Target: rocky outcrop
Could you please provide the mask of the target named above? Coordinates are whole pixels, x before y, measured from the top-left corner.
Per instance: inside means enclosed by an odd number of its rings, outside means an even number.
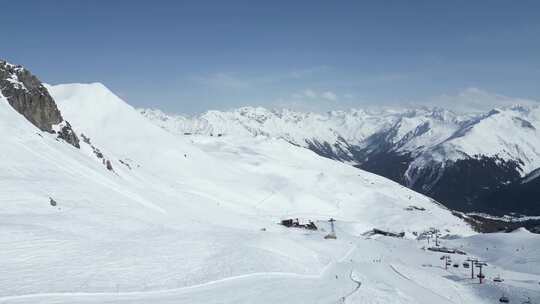
[[[107,170],[115,172],[114,171],[111,161],[110,160],[105,158],[104,154],[96,147],[92,144],[90,138],[81,133],[81,137],[84,143],[88,145],[92,149],[95,156],[100,160],[107,169]],[[121,163],[125,165],[130,169],[132,168],[127,164],[121,160],[120,161]]]
[[[54,100],[38,78],[21,66],[14,65],[0,59],[0,92],[7,100],[10,105],[30,122],[42,131],[54,134],[57,133],[59,138],[69,143],[75,147],[79,148],[79,139],[68,122],[64,120]]]
[[[78,137],[77,136],[68,121],[63,121],[63,122],[57,125],[53,126],[57,133],[59,138],[69,143],[78,148],[80,148],[79,141]]]

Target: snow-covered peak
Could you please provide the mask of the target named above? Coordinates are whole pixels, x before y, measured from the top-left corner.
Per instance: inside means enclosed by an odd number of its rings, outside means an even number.
[[[315,139],[319,141],[334,142],[342,137],[348,140],[358,141],[364,139],[382,126],[391,124],[395,118],[393,113],[385,113],[381,116],[369,113],[363,110],[339,111],[334,111],[322,114],[309,112],[299,112],[287,109],[275,109],[271,110],[260,107],[244,107],[229,111],[209,111],[198,116],[189,117],[180,115],[167,115],[160,111],[144,109],[140,110],[142,114],[154,121],[159,125],[175,133],[192,133],[209,135],[221,134],[229,136],[262,135],[277,138],[283,138],[300,145],[304,145],[306,140]]]
[[[474,113],[458,114],[450,110],[438,107],[431,108],[427,107],[397,109],[395,108],[374,110],[354,109],[346,111],[334,111],[323,113],[298,112],[286,109],[270,110],[259,107],[245,107],[229,111],[210,111],[197,116],[168,115],[158,110],[139,110],[142,114],[161,127],[176,134],[192,134],[238,136],[262,136],[284,139],[294,144],[307,147],[313,142],[323,144],[327,142],[336,155],[353,146],[359,149],[373,145],[373,140],[382,140],[395,151],[419,155],[427,151],[432,154],[439,154],[429,158],[444,162],[477,155],[496,156],[506,160],[523,160],[523,175],[540,166],[537,149],[539,137],[536,130],[540,123],[540,107],[531,104],[500,107],[484,113]],[[481,94],[474,90],[468,93]],[[351,152],[346,152],[350,159]]]
[[[461,152],[470,156],[480,155],[491,156],[497,156],[505,160],[519,160],[522,164],[523,176],[540,166],[540,133],[538,129],[540,126],[540,108],[536,107],[514,107],[499,109],[494,109],[464,128],[459,130],[443,144],[449,149]]]

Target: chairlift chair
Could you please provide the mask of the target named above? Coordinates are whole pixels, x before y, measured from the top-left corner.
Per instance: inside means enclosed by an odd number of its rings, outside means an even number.
[[[508,297],[507,297],[503,295],[499,300],[499,302],[504,303],[508,303],[510,302]]]

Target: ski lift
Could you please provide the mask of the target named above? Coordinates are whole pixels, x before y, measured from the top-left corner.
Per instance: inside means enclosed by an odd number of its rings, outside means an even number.
[[[470,266],[468,262],[465,262],[462,264],[464,268],[469,268],[469,266]]]
[[[331,232],[323,238],[326,239],[334,239],[338,238],[336,236],[334,225],[335,219],[331,218],[327,221],[331,223]]]
[[[504,303],[508,303],[510,302],[508,297],[507,297],[503,295],[499,300],[499,302]]]
[[[481,279],[484,279],[485,277],[485,275],[483,274],[478,274],[477,277]]]
[[[498,276],[493,279],[494,282],[498,282],[499,283],[504,281],[505,280],[501,278],[499,274]]]
[[[459,264],[458,263],[454,263],[453,266],[455,268],[459,268]]]

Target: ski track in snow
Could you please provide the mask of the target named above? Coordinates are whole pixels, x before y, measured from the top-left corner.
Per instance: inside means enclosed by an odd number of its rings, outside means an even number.
[[[434,294],[435,295],[452,303],[456,303],[442,295],[437,293],[432,290],[426,288],[420,284],[419,284],[402,273],[398,270],[397,270],[395,266],[391,264],[389,264],[390,269],[394,272],[400,277],[410,282],[427,291]]]
[[[349,278],[352,282],[356,284],[355,288],[351,291],[341,298],[339,303],[346,303],[348,298],[357,292],[360,288],[362,284],[361,281],[354,279],[353,274],[353,270],[351,270],[349,274]]]
[[[21,295],[15,296],[1,297],[0,302],[5,302],[14,300],[38,298],[57,297],[90,297],[111,296],[134,295],[146,296],[167,293],[187,291],[200,288],[207,287],[237,280],[255,278],[284,278],[307,279],[318,279],[323,275],[305,275],[290,273],[266,272],[268,273],[255,273],[235,276],[191,286],[181,288],[173,289],[150,291],[117,292],[105,292],[87,293],[83,292],[63,293],[44,293]]]
[[[269,279],[292,278],[296,280],[319,280],[325,276],[328,272],[339,272],[335,269],[336,263],[331,262],[323,268],[319,275],[305,275],[293,273],[268,272],[264,273],[256,273],[234,276],[182,288],[174,289],[151,291],[120,292],[116,293],[112,292],[94,293],[45,293],[21,295],[16,296],[0,297],[0,303],[14,303],[25,302],[25,300],[38,301],[47,301],[52,298],[56,298],[53,302],[79,300],[83,298],[91,301],[93,297],[98,302],[103,297],[141,296],[141,298],[163,294],[180,293],[189,291],[241,280],[262,278]],[[356,287],[350,292],[346,296],[342,297],[344,303],[345,299],[356,292],[361,287],[361,282],[355,280],[352,275],[354,270],[350,270],[349,279],[356,284]],[[355,252],[358,246],[354,246],[338,261],[341,263],[351,257]]]

